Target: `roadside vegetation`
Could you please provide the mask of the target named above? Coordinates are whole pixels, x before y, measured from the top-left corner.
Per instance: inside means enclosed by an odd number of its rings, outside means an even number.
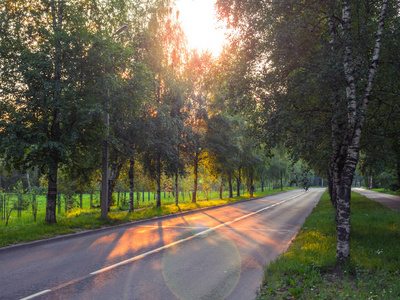
[[[72,209],[67,212],[61,212],[57,216],[57,224],[49,224],[44,221],[45,209],[45,198],[39,200],[38,221],[34,222],[32,214],[24,213],[20,218],[14,217],[6,227],[4,223],[0,223],[0,248],[14,244],[53,237],[60,235],[78,232],[86,230],[95,229],[140,220],[177,213],[179,212],[220,205],[248,199],[251,197],[248,193],[238,197],[207,200],[205,196],[195,203],[188,198],[177,205],[170,203],[174,201],[170,201],[166,200],[166,204],[156,208],[155,202],[146,200],[133,212],[129,214],[128,207],[113,207],[106,221],[100,217],[100,209],[89,209],[89,196],[85,195],[83,205],[84,209],[76,208]],[[254,193],[252,197],[256,197],[281,192],[281,189],[277,189]],[[284,191],[295,188],[283,188]]]
[[[385,188],[375,188],[373,189],[369,189],[372,191],[384,193],[394,195],[398,195],[399,197],[400,193],[400,190],[393,190]]]
[[[256,299],[400,299],[400,213],[387,208],[382,205],[356,193],[352,193],[352,210],[351,214],[352,226],[351,259],[349,264],[342,266],[338,265],[335,256],[335,246],[336,242],[334,210],[330,202],[327,191],[322,197],[319,203],[308,218],[287,252],[266,267],[263,283]]]
[[[173,0],[61,1],[53,0],[5,1],[0,14],[0,193],[18,194],[17,198],[0,197],[0,218],[16,236],[11,243],[32,239],[38,233],[20,234],[18,230],[25,225],[12,225],[15,218],[23,220],[23,210],[31,210],[34,222],[61,223],[58,227],[50,225],[42,227],[55,229],[50,236],[60,233],[64,221],[61,209],[67,216],[88,217],[81,225],[65,225],[66,233],[72,228],[92,228],[132,220],[119,201],[112,209],[115,192],[155,191],[158,211],[168,208],[162,197],[163,191],[190,192],[195,206],[200,191],[210,191],[212,186],[228,186],[231,198],[236,184],[238,197],[243,186],[251,194],[255,186],[294,186],[307,187],[329,181],[331,202],[336,206],[338,229],[332,236],[336,236],[336,260],[350,265],[350,240],[351,230],[349,217],[351,183],[400,190],[400,184],[400,26],[400,6],[398,1],[300,1],[216,0],[215,7],[219,18],[228,25],[227,40],[220,54],[191,49]],[[64,198],[65,208],[59,206],[58,194],[99,194],[101,185],[102,198],[92,206],[100,206],[102,220],[97,220],[97,212],[85,209],[81,199],[77,208]],[[41,195],[47,193],[45,214],[43,199],[25,197],[26,193]],[[129,198],[129,212],[134,209],[133,198]],[[41,231],[27,225],[27,231]],[[122,210],[125,217],[115,217]],[[67,223],[76,218],[66,217]],[[136,209],[147,206],[139,204]]]

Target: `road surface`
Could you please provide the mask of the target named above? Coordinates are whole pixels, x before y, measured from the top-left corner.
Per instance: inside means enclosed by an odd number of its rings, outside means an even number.
[[[352,190],[370,199],[381,203],[387,206],[392,209],[396,210],[400,210],[400,196],[393,195],[372,191],[359,188],[353,188]]]
[[[0,248],[0,299],[191,299],[253,299],[262,279],[264,265],[275,258],[285,250],[300,228],[305,219],[319,201],[324,189],[310,189],[309,191],[295,190],[226,206],[152,220],[76,236],[67,239],[35,244],[28,247],[19,247],[9,250]]]

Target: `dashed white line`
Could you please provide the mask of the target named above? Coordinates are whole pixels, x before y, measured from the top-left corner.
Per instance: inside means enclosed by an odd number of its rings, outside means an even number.
[[[281,201],[269,206],[243,216],[237,218],[231,221],[226,222],[210,228],[195,234],[194,235],[174,242],[152,250],[144,253],[140,255],[136,256],[99,270],[90,273],[90,275],[95,275],[109,270],[114,268],[137,260],[145,257],[149,255],[171,247],[178,244],[185,242],[194,238],[204,236],[213,231],[221,227],[226,226],[243,219],[252,216],[261,212],[272,208],[283,203],[296,198],[302,194],[300,194],[291,198]]]
[[[266,210],[270,209],[276,206],[298,197],[303,194],[298,194],[293,197],[276,203],[272,205],[268,206],[251,213],[242,216],[230,221],[223,223],[200,232],[195,234],[194,235],[174,242],[152,250],[131,258],[109,266],[105,268],[92,272],[88,275],[91,276],[96,275],[117,267],[140,259],[152,254],[171,247],[181,243],[185,242],[194,238],[204,236],[213,231],[221,227],[229,225],[233,223],[254,215]],[[38,296],[42,295],[51,291],[50,289],[42,291],[21,299],[19,300],[25,300],[32,299]]]
[[[44,290],[40,292],[39,292],[24,298],[20,299],[21,300],[25,300],[32,299],[38,296],[42,295],[51,291],[52,290]]]

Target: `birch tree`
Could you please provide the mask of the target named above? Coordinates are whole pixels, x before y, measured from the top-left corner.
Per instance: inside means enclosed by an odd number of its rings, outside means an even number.
[[[334,0],[321,2],[303,1],[249,1],[221,0],[219,4],[221,16],[226,17],[231,25],[237,28],[243,41],[242,51],[246,54],[246,58],[249,68],[248,74],[259,82],[253,89],[254,120],[264,131],[265,137],[274,140],[284,139],[291,152],[306,160],[310,166],[328,169],[330,184],[331,200],[336,209],[337,231],[337,243],[336,256],[339,262],[347,262],[350,257],[350,209],[351,185],[359,157],[362,134],[366,119],[375,77],[377,73],[385,22],[389,8],[392,18],[398,18],[398,6],[395,1],[338,1]]]

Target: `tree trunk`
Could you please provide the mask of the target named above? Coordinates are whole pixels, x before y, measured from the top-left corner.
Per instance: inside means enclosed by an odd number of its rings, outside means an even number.
[[[280,176],[281,190],[283,190],[283,172],[281,169],[280,174]]]
[[[109,212],[112,205],[112,196],[114,192],[123,164],[118,162],[118,153],[116,153],[114,157],[114,160],[111,168],[110,177],[108,181],[108,197],[107,195],[108,210]]]
[[[192,203],[196,203],[197,197],[196,199],[197,194],[198,184],[198,163],[199,153],[196,151],[194,162],[194,186],[192,199]]]
[[[133,212],[134,210],[134,171],[134,160],[132,157],[129,162],[130,163],[129,170],[129,187],[130,185],[129,194],[129,212]]]
[[[250,175],[250,179],[249,190],[250,197],[253,198],[254,191],[253,180],[253,175]]]
[[[83,209],[83,196],[82,191],[79,195],[80,203],[80,209]]]
[[[223,199],[223,175],[221,175],[221,181],[219,193],[220,199]]]
[[[231,173],[228,174],[228,178],[229,194],[229,198],[233,198],[233,193],[232,178]]]
[[[100,198],[101,216],[104,220],[108,218],[109,205],[108,204],[108,174],[109,172],[108,167],[108,163],[109,149],[107,140],[106,139],[103,141],[102,158],[102,172],[101,189]],[[108,114],[105,114],[104,119],[107,127],[108,125],[109,120],[108,118]]]
[[[59,159],[58,158],[58,149],[50,149],[48,180],[48,191],[46,209],[46,215],[45,220],[50,223],[56,223],[56,213],[57,191],[57,176]],[[61,97],[61,93],[59,85],[61,78],[61,37],[58,37],[55,42],[54,68],[53,91],[54,102],[58,103]],[[54,31],[57,33],[62,29],[63,19],[63,2],[58,3],[58,8],[55,1],[51,1],[51,11],[53,22],[52,26]],[[61,134],[60,121],[60,111],[58,105],[53,111],[52,116],[52,120],[50,132],[52,142],[59,142]]]
[[[49,164],[48,183],[48,192],[47,197],[46,212],[46,216],[45,218],[46,222],[51,223],[56,223],[56,215],[57,193],[57,178],[58,164],[55,158],[53,161]]]
[[[160,207],[161,205],[161,156],[162,155],[158,154],[157,161],[157,194],[156,203],[156,207]]]
[[[179,179],[178,171],[176,171],[175,174],[175,205],[178,205],[179,191],[178,181]]]
[[[239,168],[238,171],[238,176],[236,177],[237,187],[237,195],[239,198],[240,194],[241,180],[241,168]]]
[[[59,215],[61,211],[61,194],[59,193],[57,193],[57,204],[58,208],[57,211]]]
[[[337,188],[337,243],[336,256],[339,262],[344,263],[350,261],[350,212],[351,186],[359,157],[361,135],[365,120],[373,82],[376,72],[379,55],[387,4],[388,0],[383,0],[376,37],[372,61],[368,71],[368,76],[363,96],[361,109],[357,111],[357,89],[355,77],[354,60],[352,49],[351,28],[351,9],[350,0],[343,0],[343,15],[345,44],[344,69],[347,86],[346,90],[347,94],[347,110],[348,114],[346,138],[349,146],[345,155],[345,161],[342,172],[339,175],[339,185]],[[339,151],[339,158],[343,158],[343,151]]]
[[[337,244],[336,255],[337,259],[341,262],[345,262],[349,261],[350,257],[350,234],[351,230],[350,219],[351,188],[351,185],[358,159],[358,153],[352,151],[349,155],[351,159],[346,165],[341,175],[340,185],[338,190],[337,201],[337,211],[336,215],[337,221]]]

